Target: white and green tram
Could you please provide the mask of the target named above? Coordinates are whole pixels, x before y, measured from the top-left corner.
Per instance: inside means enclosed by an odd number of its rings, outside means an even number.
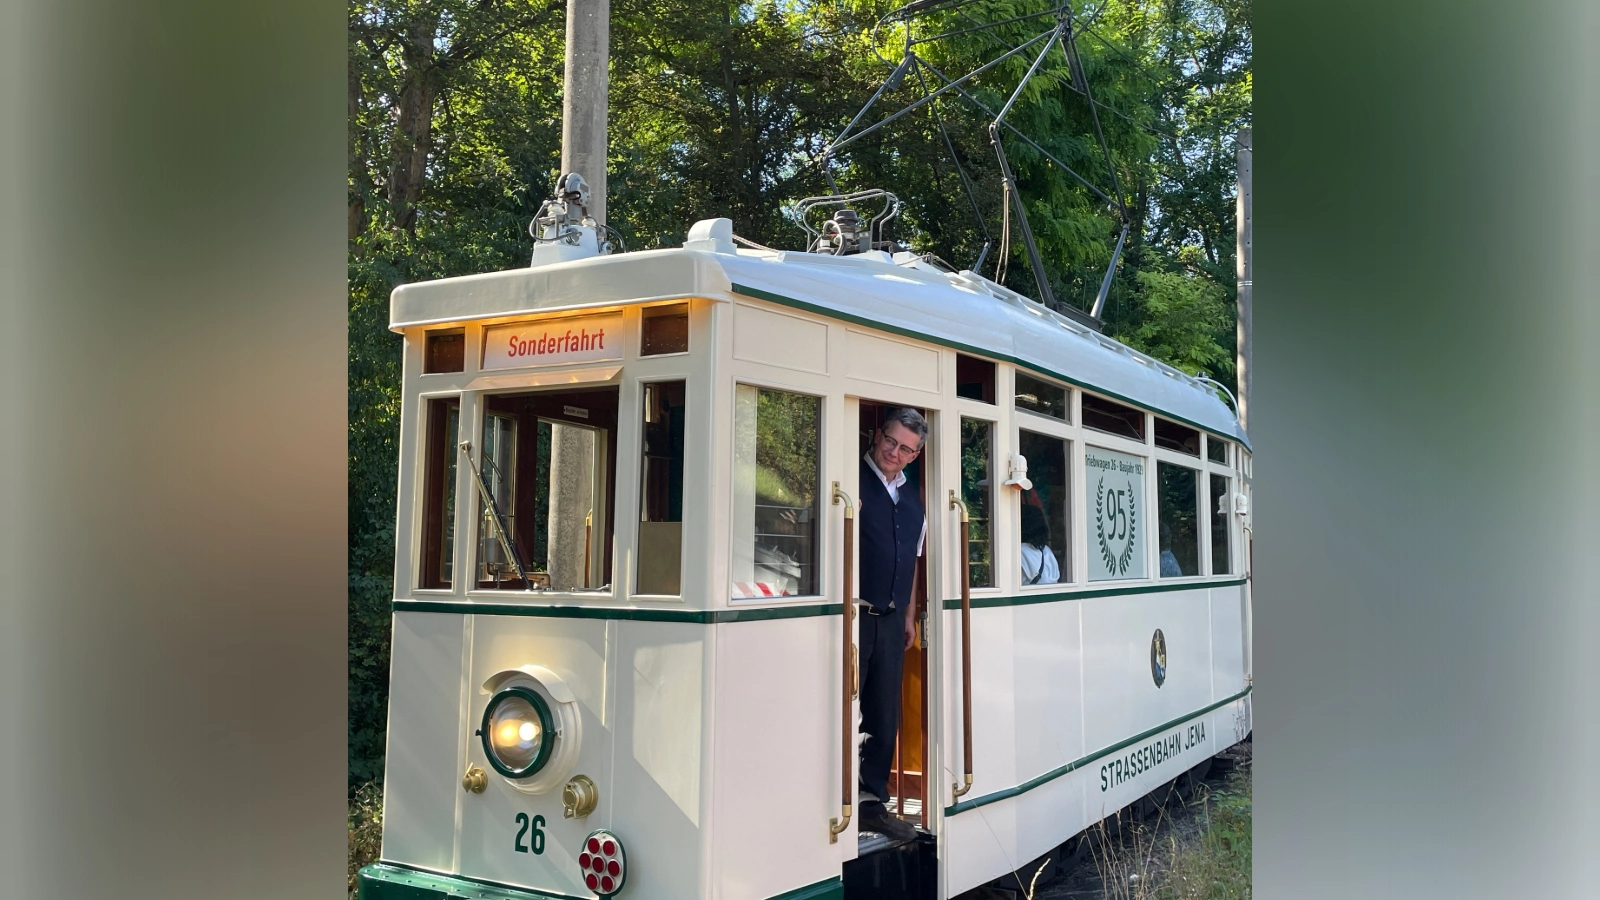
[[[569,223],[548,219],[531,268],[403,285],[392,293],[391,328],[405,337],[391,683],[381,860],[360,873],[362,897],[382,898],[948,898],[1025,868],[1099,822],[1243,739],[1250,732],[1249,447],[1233,412],[1210,386],[970,272],[950,272],[910,253],[736,250],[728,219],[699,222],[682,248],[609,254],[576,214]],[[929,514],[918,645],[907,653],[891,809],[919,826],[918,841],[894,847],[854,823],[852,510],[866,440],[888,406],[915,407],[931,424],[926,451],[907,471]]]

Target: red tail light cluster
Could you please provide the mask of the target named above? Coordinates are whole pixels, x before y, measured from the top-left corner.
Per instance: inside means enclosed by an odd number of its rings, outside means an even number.
[[[603,897],[609,897],[622,890],[626,877],[626,856],[620,840],[607,830],[602,829],[591,833],[586,840],[578,861],[586,886]]]

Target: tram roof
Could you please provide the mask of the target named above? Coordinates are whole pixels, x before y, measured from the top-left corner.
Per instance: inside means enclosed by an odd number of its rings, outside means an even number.
[[[693,297],[730,301],[737,296],[757,298],[1015,364],[1249,444],[1232,411],[1213,390],[1192,377],[971,272],[948,273],[923,264],[898,264],[881,251],[842,257],[796,252],[741,251],[730,253],[691,249],[663,249],[594,257],[576,261],[401,285],[391,294],[390,329],[522,316]]]

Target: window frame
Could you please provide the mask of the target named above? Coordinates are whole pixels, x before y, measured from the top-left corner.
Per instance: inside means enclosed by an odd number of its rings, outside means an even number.
[[[837,400],[831,391],[821,391],[754,375],[741,370],[725,381],[728,388],[727,411],[729,426],[726,436],[730,468],[735,465],[739,387],[744,386],[811,397],[818,400],[818,450],[817,457],[818,507],[816,517],[816,593],[769,597],[738,597],[733,590],[734,578],[733,568],[738,538],[734,524],[737,513],[738,495],[731,478],[727,485],[728,504],[725,510],[725,547],[728,561],[721,571],[721,587],[712,589],[726,591],[728,608],[780,604],[812,604],[828,598],[832,575],[829,548],[836,537],[826,509],[830,506],[826,493],[828,484],[830,431],[829,427],[831,404]],[[715,586],[717,576],[714,572],[709,583]]]
[[[617,517],[624,485],[614,470],[615,487],[602,486],[604,501],[609,507],[612,527],[613,561],[609,590],[595,589],[573,591],[483,588],[476,581],[479,560],[477,530],[483,511],[483,500],[474,481],[468,480],[465,485],[472,498],[471,503],[462,503],[458,492],[457,515],[466,517],[464,523],[458,518],[457,541],[464,540],[463,528],[471,529],[470,552],[471,580],[465,587],[465,596],[474,600],[500,600],[509,603],[511,598],[559,599],[570,602],[625,599],[623,578],[619,577],[622,561],[619,549],[632,548],[633,544],[624,544],[624,522]],[[602,446],[601,452],[611,466],[616,467],[630,448],[628,431],[636,426],[626,420],[625,412],[631,406],[642,416],[638,400],[631,404],[624,402],[628,396],[627,359],[617,375],[602,381],[487,388],[461,392],[463,406],[462,421],[468,420],[467,406],[469,399],[474,462],[481,460],[482,430],[488,416],[493,414],[486,401],[491,397],[536,394],[556,394],[574,389],[612,388],[618,391],[615,454]],[[458,466],[458,477],[470,479],[471,475]],[[637,540],[637,531],[630,531],[633,541]],[[458,555],[457,565],[462,565],[462,558]]]
[[[1229,452],[1229,464],[1212,461],[1207,457],[1202,460],[1201,473],[1205,481],[1205,498],[1201,513],[1209,517],[1214,506],[1214,499],[1210,495],[1209,476],[1218,475],[1227,479],[1229,494],[1228,534],[1229,546],[1228,557],[1230,572],[1219,574],[1213,573],[1211,531],[1209,527],[1202,529],[1202,549],[1206,578],[1242,579],[1244,562],[1242,556],[1243,525],[1234,509],[1233,497],[1240,493],[1247,476],[1234,462],[1245,457],[1241,446],[1236,441],[1224,439],[1232,446]],[[1204,432],[1208,441],[1212,438],[1211,432]]]
[[[1009,394],[1010,398],[1010,408],[1013,414],[1026,415],[1036,420],[1070,428],[1075,426],[1077,422],[1074,406],[1076,390],[1070,385],[1036,373],[1024,367],[1012,365]],[[1064,393],[1064,419],[1058,419],[1039,412],[1021,407],[1016,404],[1017,380],[1019,376],[1061,389]]]
[[[634,501],[627,525],[631,540],[623,546],[630,549],[631,565],[626,584],[628,598],[651,601],[682,601],[687,573],[689,508],[687,500],[690,472],[688,447],[692,434],[691,424],[695,421],[691,411],[694,380],[688,372],[681,374],[647,374],[633,378],[633,423],[635,430],[631,445],[634,449],[633,457],[638,463],[637,482],[633,487]],[[682,382],[685,389],[685,456],[682,477],[685,496],[679,555],[679,591],[673,594],[642,593],[637,590],[641,524],[645,503],[643,487],[644,440],[643,419],[647,385]],[[623,544],[623,522],[619,520],[615,532],[617,543]],[[623,444],[619,433],[619,456],[626,455],[627,445]],[[687,352],[648,357],[652,360],[667,356],[683,357]],[[619,432],[621,427],[621,417],[619,413]]]
[[[451,452],[458,454],[462,431],[474,410],[469,410],[469,392],[457,390],[421,391],[415,395],[415,404],[418,411],[416,433],[414,442],[417,462],[413,467],[413,524],[411,528],[410,595],[455,596],[463,593],[469,579],[462,578],[464,542],[463,526],[462,479],[467,475],[457,463],[455,467],[455,504],[451,547],[453,576],[449,587],[423,587],[423,569],[427,561],[427,501],[429,424],[428,410],[434,400],[456,401],[457,432],[450,446]],[[472,492],[476,497],[476,487],[467,483]]]
[[[1015,431],[1015,424],[1003,421],[1001,404],[987,404],[967,398],[958,398],[950,411],[954,426],[954,443],[952,449],[952,458],[955,468],[955,489],[962,489],[961,458],[961,424],[964,419],[985,422],[989,427],[989,476],[987,517],[989,524],[990,565],[991,583],[983,586],[969,585],[969,593],[997,593],[1003,590],[1000,565],[1016,562],[1020,569],[1020,559],[1010,561],[1009,543],[1010,533],[1008,524],[1006,533],[1007,561],[1003,563],[997,551],[1003,544],[996,532],[996,524],[1001,515],[1000,469],[1002,442]],[[961,562],[959,552],[953,552],[953,559],[959,569]],[[958,577],[955,587],[959,590],[960,584]]]
[[[1018,594],[1051,593],[1082,584],[1076,550],[1076,534],[1080,527],[1077,521],[1078,473],[1081,468],[1082,437],[1073,433],[1074,429],[1059,420],[1030,413],[1027,420],[1013,420],[1011,428],[1011,445],[1017,453],[1021,453],[1021,432],[1026,431],[1044,438],[1061,441],[1065,444],[1066,480],[1065,520],[1068,533],[1063,547],[1053,547],[1066,577],[1062,581],[1029,585],[1020,583],[1021,564],[1020,497],[1016,501],[1016,530],[1013,542],[1016,553],[1013,570],[1019,577]],[[1051,423],[1060,427],[1048,431],[1035,426],[1042,422]],[[1030,477],[1033,470],[1030,459]],[[1071,396],[1067,403],[1070,411]]]
[[[1154,487],[1156,533],[1155,548],[1156,566],[1154,580],[1159,583],[1178,583],[1209,578],[1209,520],[1206,516],[1206,504],[1209,472],[1194,462],[1196,458],[1180,451],[1166,451],[1164,456],[1152,457],[1150,468],[1155,476]],[[1195,496],[1196,554],[1196,573],[1192,575],[1160,576],[1160,545],[1159,531],[1161,518],[1159,468],[1162,463],[1181,468],[1191,473],[1195,479]]]
[[[637,323],[636,332],[626,349],[631,355],[626,360],[632,362],[680,359],[692,356],[695,348],[695,305],[692,299],[685,298],[636,305],[637,315],[632,319]],[[644,354],[645,325],[646,313],[649,310],[684,305],[687,318],[685,343],[687,350],[666,353]]]

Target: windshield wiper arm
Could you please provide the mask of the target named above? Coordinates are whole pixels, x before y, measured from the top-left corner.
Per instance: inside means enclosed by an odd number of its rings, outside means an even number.
[[[532,587],[519,554],[507,530],[502,512],[483,479],[482,473],[473,462],[471,455],[471,441],[462,441],[459,446],[461,453],[466,457],[468,469],[472,474],[481,496],[491,517],[498,540],[504,552],[515,568],[518,576],[522,580],[525,590]],[[486,463],[493,465],[492,461],[485,459]]]

